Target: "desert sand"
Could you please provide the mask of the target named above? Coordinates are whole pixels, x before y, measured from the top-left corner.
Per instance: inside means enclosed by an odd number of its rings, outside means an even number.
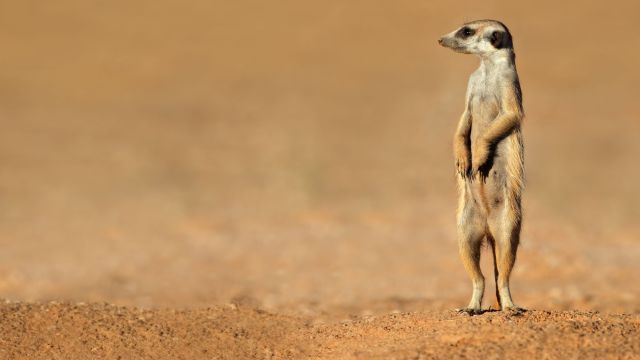
[[[640,115],[637,104],[640,55],[636,16],[640,7],[633,1],[592,2],[422,1],[176,1],[40,2],[29,0],[6,3],[0,15],[0,125],[0,299],[0,358],[460,358],[640,358],[640,244],[638,170]],[[479,60],[440,48],[435,40],[467,20],[496,17],[506,23],[513,34],[524,98],[527,187],[524,197],[525,221],[512,286],[515,302],[530,310],[518,318],[493,311],[471,318],[452,311],[466,304],[472,286],[458,258],[454,218],[456,199],[451,139],[462,106],[466,82]],[[485,295],[485,308],[495,307],[491,281]],[[482,263],[486,279],[494,277],[487,252]]]

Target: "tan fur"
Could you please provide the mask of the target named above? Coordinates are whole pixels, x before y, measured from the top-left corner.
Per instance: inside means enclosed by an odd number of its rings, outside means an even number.
[[[473,282],[473,293],[469,305],[462,310],[471,314],[482,313],[481,307],[484,290],[484,278],[480,269],[480,249],[484,238],[491,245],[494,262],[497,301],[503,310],[523,311],[512,302],[509,286],[509,280],[516,256],[522,219],[521,204],[521,195],[524,188],[524,151],[521,129],[523,115],[522,100],[510,33],[502,23],[489,20],[471,22],[442,38],[440,43],[459,52],[477,54],[481,60],[481,65],[470,77],[465,103],[465,109],[459,121],[454,138],[454,146],[459,194],[457,221],[460,253],[463,263]]]

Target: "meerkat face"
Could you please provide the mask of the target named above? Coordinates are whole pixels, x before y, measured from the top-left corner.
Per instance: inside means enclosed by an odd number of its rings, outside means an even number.
[[[481,56],[486,56],[504,49],[512,49],[512,39],[508,29],[504,24],[494,20],[481,20],[464,24],[462,27],[450,33],[445,35],[437,41],[443,46],[447,47],[457,52],[468,54],[475,54]]]

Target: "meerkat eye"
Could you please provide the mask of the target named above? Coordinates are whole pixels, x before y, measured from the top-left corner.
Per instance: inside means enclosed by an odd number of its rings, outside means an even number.
[[[475,34],[476,31],[475,30],[468,27],[464,27],[460,29],[456,35],[459,37],[464,38],[462,39],[467,38]]]

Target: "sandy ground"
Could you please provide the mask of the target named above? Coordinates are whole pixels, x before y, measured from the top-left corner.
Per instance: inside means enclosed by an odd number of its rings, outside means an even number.
[[[42,305],[6,303],[0,308],[1,322],[0,354],[24,358],[64,359],[68,358],[119,359],[167,358],[176,359],[213,358],[237,359],[242,358],[351,358],[375,359],[494,358],[559,358],[626,359],[636,358],[640,348],[640,317],[636,315],[606,315],[590,312],[567,311],[561,312],[531,311],[519,316],[507,316],[498,311],[472,317],[451,311],[428,311],[416,313],[399,313],[361,317],[328,323],[307,317],[291,317],[233,305],[195,310],[140,310],[104,304],[63,304],[53,303]]]
[[[640,154],[637,90],[640,56],[635,2],[459,2],[403,0],[391,2],[351,1],[122,1],[95,2],[22,0],[5,4],[0,14],[0,126],[0,297],[8,301],[0,306],[0,354],[7,358],[310,357],[324,358],[508,357],[527,354],[538,358],[637,357],[640,304],[640,217],[637,158]],[[528,181],[524,201],[525,221],[518,260],[512,279],[515,302],[531,311],[518,318],[491,312],[469,319],[450,311],[467,303],[471,286],[458,258],[454,219],[456,201],[450,140],[461,111],[467,77],[478,60],[439,48],[435,40],[467,19],[499,18],[509,25],[514,38],[526,114],[524,127]],[[486,309],[494,302],[491,283],[484,298]],[[483,257],[486,278],[492,278],[489,256]]]

